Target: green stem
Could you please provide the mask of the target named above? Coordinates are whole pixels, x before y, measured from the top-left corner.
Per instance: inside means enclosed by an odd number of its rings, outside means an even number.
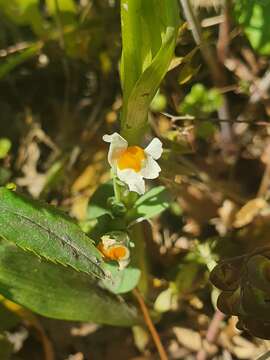
[[[115,173],[114,172],[112,173],[113,179],[113,183],[114,193],[116,201],[119,201],[120,203],[121,199],[119,187],[117,183],[117,177]]]

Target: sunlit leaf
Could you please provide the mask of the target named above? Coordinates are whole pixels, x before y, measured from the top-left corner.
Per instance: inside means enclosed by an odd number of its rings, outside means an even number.
[[[66,215],[52,206],[35,201],[18,194],[5,188],[0,188],[0,236],[22,248],[33,252],[51,261],[71,266],[77,270],[85,272],[89,274],[94,274],[99,277],[104,277],[104,272],[101,267],[102,259],[100,254],[93,244],[92,240],[86,236],[74,222]]]
[[[146,2],[139,0],[122,0],[121,5],[122,40],[123,44],[121,67],[121,76],[124,99],[122,115],[122,133],[129,143],[137,143],[144,132],[147,125],[147,116],[151,102],[155,95],[163,78],[167,71],[174,54],[175,43],[179,24],[178,9],[178,3],[174,0],[157,1],[150,0]]]
[[[0,138],[0,159],[2,159],[6,157],[11,147],[11,145],[12,145],[10,140],[6,138]]]
[[[269,40],[270,24],[269,20],[270,12],[270,5],[269,1],[245,0],[239,0],[235,2],[235,18],[243,28],[253,48],[263,55],[270,55],[270,38]]]
[[[120,271],[118,265],[111,264],[107,263],[105,267],[111,274],[111,278],[102,280],[103,285],[112,292],[116,294],[118,294],[125,293],[130,291],[137,286],[138,283],[140,278],[141,273],[139,269],[128,267]]]
[[[48,317],[66,320],[86,321],[123,326],[129,326],[139,323],[139,318],[135,309],[129,306],[121,300],[98,287],[95,279],[83,274],[62,266],[45,261],[41,261],[35,256],[29,253],[26,253],[12,245],[0,243],[0,292],[8,299],[26,307],[37,313]]]
[[[158,215],[169,207],[169,195],[164,186],[159,186],[154,188],[153,188],[146,193],[142,196],[136,201],[132,210],[127,215],[130,220],[140,218],[148,219]]]

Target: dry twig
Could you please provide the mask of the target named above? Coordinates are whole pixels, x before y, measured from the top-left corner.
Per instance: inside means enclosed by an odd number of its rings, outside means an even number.
[[[144,317],[145,322],[150,332],[157,349],[161,360],[168,360],[168,357],[163,346],[161,342],[160,337],[150,317],[148,309],[140,292],[138,289],[133,289],[133,294],[136,298],[139,304]]]

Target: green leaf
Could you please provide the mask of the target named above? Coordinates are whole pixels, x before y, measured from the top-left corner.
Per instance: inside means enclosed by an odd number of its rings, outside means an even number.
[[[253,48],[263,55],[270,55],[270,40],[269,36],[270,30],[270,24],[269,20],[270,14],[270,1],[244,0],[238,0],[235,3],[234,11],[235,9],[235,17],[238,22],[243,28]]]
[[[76,6],[74,0],[46,0],[46,3],[49,14],[54,15],[57,13],[57,5],[60,12],[65,12],[76,13]]]
[[[107,200],[108,202],[108,198],[112,197],[114,194],[113,186],[111,181],[110,181],[98,187],[98,188],[90,199],[88,206],[87,215],[87,219],[90,220],[98,218],[106,214],[111,215],[109,216],[113,217],[112,212],[109,210]]]
[[[44,20],[41,13],[40,8],[40,0],[11,0],[13,1],[0,0],[0,8],[7,17],[16,24],[21,25],[30,25],[35,33],[39,35],[43,35],[46,30],[44,24]]]
[[[133,209],[129,212],[127,216],[130,221],[140,218],[149,219],[159,214],[165,210],[169,207],[169,195],[165,187],[159,186],[152,189],[139,198],[135,203]]]
[[[111,279],[106,279],[102,280],[103,285],[112,292],[116,294],[118,294],[125,293],[130,291],[137,286],[138,283],[140,279],[141,271],[138,269],[129,267],[122,270],[119,270],[118,265],[111,264],[107,263],[105,267],[105,268],[111,273],[112,277]]]
[[[29,253],[26,253],[12,245],[0,243],[0,292],[8,299],[26,307],[35,312],[47,317],[65,320],[82,321],[88,321],[99,323],[122,326],[131,326],[139,323],[140,319],[135,308],[129,306],[122,300],[99,287],[94,279],[82,273],[79,273],[69,268],[63,268],[62,266],[45,261],[41,261],[35,256]]]
[[[22,248],[33,252],[40,256],[52,261],[71,266],[75,269],[90,274],[95,274],[97,277],[104,278],[104,272],[101,266],[102,259],[100,254],[93,244],[93,241],[85,235],[77,225],[65,214],[52,206],[35,201],[2,187],[0,190],[0,236]]]
[[[121,66],[121,76],[123,92],[122,133],[123,137],[130,143],[138,143],[147,126],[149,107],[168,69],[173,56],[179,23],[178,10],[178,2],[174,0],[143,1],[139,0],[122,0],[121,5],[121,16],[123,48]]]
[[[6,138],[0,138],[0,159],[2,159],[6,157],[11,147],[11,145],[12,145],[10,140]]]
[[[43,46],[42,43],[38,42],[38,43],[31,44],[30,46],[23,50],[18,53],[8,56],[0,65],[0,79],[9,74],[12,70],[26,61],[36,56]]]

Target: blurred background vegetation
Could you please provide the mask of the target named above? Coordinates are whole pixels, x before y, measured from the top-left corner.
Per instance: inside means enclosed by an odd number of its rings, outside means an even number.
[[[249,273],[236,271],[245,261],[238,261],[212,274],[212,280],[225,294],[218,303],[226,314],[243,316],[236,330],[237,317],[225,317],[215,308],[219,291],[209,282],[209,274],[218,261],[266,248],[269,240],[269,194],[270,172],[269,113],[270,2],[249,0],[229,1],[192,1],[202,37],[194,40],[194,23],[187,24],[183,5],[175,55],[168,73],[151,105],[150,122],[152,134],[160,137],[167,149],[161,162],[162,174],[160,180],[172,193],[171,207],[154,221],[143,226],[148,262],[149,289],[146,300],[162,318],[157,327],[171,359],[255,359],[270,348],[269,342],[255,337],[270,337],[268,287],[260,283],[253,270],[259,269],[268,257],[269,252],[248,262]],[[103,134],[119,130],[119,120],[122,102],[119,69],[121,52],[120,5],[118,0],[0,0],[0,185],[12,182],[31,196],[61,207],[77,220],[86,232],[91,228],[87,214],[88,201],[98,186],[109,179],[106,145],[101,140]],[[156,351],[144,327],[126,329],[45,319],[1,298],[0,315],[0,359],[67,359],[71,360],[94,359],[156,359]],[[232,292],[238,300],[240,291],[244,297],[245,311],[234,308],[236,301],[227,301]],[[263,294],[251,291],[258,283]]]

